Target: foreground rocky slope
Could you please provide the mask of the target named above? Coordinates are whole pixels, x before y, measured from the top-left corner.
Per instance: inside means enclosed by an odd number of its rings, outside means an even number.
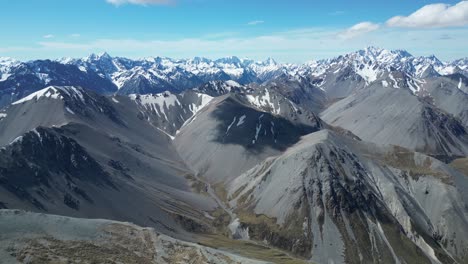
[[[51,215],[32,213],[16,210],[0,210],[0,258],[3,263],[103,263],[152,263],[157,264],[169,263],[221,263],[225,264],[244,263],[267,263],[242,257],[226,252],[175,239],[157,232],[151,228],[144,228],[128,223],[105,220],[95,220],[71,218]]]

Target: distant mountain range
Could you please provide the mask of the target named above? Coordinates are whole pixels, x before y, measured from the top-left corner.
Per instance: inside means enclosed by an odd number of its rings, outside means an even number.
[[[134,60],[120,57],[112,57],[106,53],[97,55],[93,54],[82,59],[65,58],[58,60],[42,60],[22,62],[7,58],[0,58],[0,106],[10,103],[33,92],[51,85],[79,85],[103,94],[129,94],[136,93],[140,94],[159,93],[165,91],[178,92],[196,87],[210,81],[223,81],[232,80],[244,85],[252,83],[260,84],[284,77],[291,78],[327,90],[334,96],[344,96],[349,87],[333,93],[335,78],[348,78],[352,81],[362,81],[362,87],[388,75],[390,79],[389,84],[395,86],[401,81],[388,74],[394,72],[404,73],[402,82],[407,83],[414,92],[420,89],[420,79],[442,75],[463,75],[459,81],[465,83],[468,72],[468,58],[461,59],[451,62],[442,62],[434,56],[426,57],[415,57],[405,51],[400,50],[392,51],[371,47],[365,49],[331,59],[309,62],[302,64],[281,64],[270,58],[260,62],[248,59],[240,59],[236,57],[230,57],[214,60],[198,57],[191,59],[175,59],[160,57],[152,57]]]

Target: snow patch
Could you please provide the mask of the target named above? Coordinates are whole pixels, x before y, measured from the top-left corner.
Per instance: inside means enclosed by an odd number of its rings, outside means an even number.
[[[248,240],[250,239],[249,234],[249,228],[242,228],[240,222],[239,218],[237,218],[231,223],[230,223],[228,227],[234,239]]]
[[[375,240],[374,233],[376,233],[385,244],[386,244],[388,249],[389,249],[395,263],[400,264],[399,258],[398,258],[393,249],[393,248],[387,238],[380,223],[377,220],[377,224],[373,223],[366,215],[366,219],[368,224],[371,229],[373,229],[370,233],[372,239],[371,240],[371,244],[372,242],[374,248],[376,242]]]
[[[247,115],[244,115],[240,117],[236,126],[240,126],[240,125],[244,124],[244,123],[246,116]]]
[[[74,98],[79,100],[83,103],[86,103],[84,96],[81,90],[76,88],[76,87],[71,86],[68,86],[64,87],[57,87],[57,89],[67,94],[69,97]]]
[[[19,136],[17,137],[12,141],[8,144],[10,145],[13,144],[17,142],[21,142],[23,140],[23,136]]]
[[[240,84],[235,81],[231,80],[227,80],[229,81],[225,81],[226,84],[233,87],[242,87]]]
[[[428,245],[424,239],[418,235],[415,240],[416,245],[430,258],[433,260],[433,263],[441,264],[440,260],[437,258],[433,249],[430,245]]]
[[[38,129],[33,129],[32,132],[36,134],[36,135],[39,139],[42,144],[42,142],[43,140],[41,134],[36,130]]]
[[[76,114],[68,107],[64,108],[66,109],[66,111],[72,114]]]
[[[31,94],[17,101],[12,103],[12,105],[15,105],[23,103],[28,101],[35,100],[37,101],[40,98],[44,97],[54,99],[63,99],[58,90],[54,87],[48,87]]]
[[[229,131],[236,121],[236,118],[238,117],[234,117],[233,121],[231,123],[228,127],[226,131],[226,133],[227,135]]]
[[[175,138],[175,137],[169,134],[163,130],[159,128],[156,127],[158,130],[162,132],[166,135],[172,140],[176,139]]]
[[[400,88],[397,81],[391,73],[389,76],[390,78],[393,82],[393,87],[398,89]]]
[[[239,77],[244,73],[244,69],[240,68],[223,68],[222,70],[226,73],[232,77]]]
[[[366,82],[366,84],[368,84],[376,80],[378,76],[378,71],[374,70],[371,65],[365,64],[365,66],[361,68],[362,67],[358,67],[356,70],[356,73],[362,77]]]
[[[1,78],[0,77],[0,82],[7,80],[11,75],[12,74],[8,74],[4,73],[6,74],[1,74],[0,76]]]
[[[256,132],[255,137],[252,141],[252,144],[255,144],[257,142],[259,134],[261,130],[262,126],[261,120],[263,116],[263,113],[259,118],[259,123],[257,123],[256,128]]]
[[[42,81],[46,84],[46,85],[52,81],[52,80],[49,75],[50,74],[42,73],[36,73],[35,75]]]
[[[128,96],[133,100],[138,102],[142,105],[146,107],[151,109],[158,110],[164,116],[167,121],[168,119],[166,112],[166,108],[168,111],[170,106],[176,106],[176,104],[180,104],[179,100],[178,100],[177,96],[169,92],[163,92],[165,93],[155,94],[140,95],[132,94]]]
[[[191,109],[192,113],[195,114],[205,107],[207,105],[212,101],[213,97],[210,96],[205,94],[198,94],[198,96],[200,100],[198,104],[192,104]]]
[[[256,96],[252,95],[246,95],[246,97],[250,104],[260,109],[268,108],[275,114],[280,114],[280,108],[279,104],[277,109],[274,103],[273,102],[268,89],[265,89],[265,94]]]

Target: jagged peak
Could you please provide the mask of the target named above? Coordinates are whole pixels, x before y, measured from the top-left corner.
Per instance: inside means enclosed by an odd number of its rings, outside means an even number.
[[[454,64],[461,63],[468,63],[468,57],[463,57],[465,58],[461,58],[453,60],[452,63],[456,63]]]
[[[436,62],[440,63],[440,61],[436,56],[432,54],[433,55],[425,56],[419,56],[415,57],[415,60],[418,61],[423,61]]]
[[[264,64],[269,65],[275,65],[279,64],[271,57],[268,57],[264,62],[263,60]]]
[[[70,64],[74,62],[75,60],[74,58],[70,57],[63,57],[57,60],[57,61],[63,64]]]
[[[395,49],[397,50],[393,50],[393,52],[400,54],[404,57],[415,57],[412,54],[405,50],[401,49]]]
[[[96,53],[92,53],[84,59],[87,61],[94,61],[104,59],[112,59],[112,57],[106,52],[102,52],[97,54]]]
[[[7,63],[16,62],[20,62],[15,59],[10,57],[1,57],[0,55],[0,63]]]
[[[221,58],[216,60],[216,62],[221,63],[227,63],[240,64],[243,62],[236,56],[229,56],[227,57]]]
[[[98,56],[102,58],[113,58],[106,52],[101,52],[103,53],[99,53]]]
[[[367,47],[363,50],[363,51],[367,53],[376,54],[376,55],[386,51],[385,49],[374,46],[369,46]]]
[[[191,58],[191,62],[196,63],[210,63],[211,61],[210,59],[203,57],[196,56],[196,58],[195,56],[192,60]]]
[[[369,46],[362,50],[360,50],[346,54],[345,57],[353,57],[360,56],[365,58],[379,61],[383,61],[398,60],[404,58],[413,57],[410,53],[405,50],[393,50],[385,49],[373,46]]]

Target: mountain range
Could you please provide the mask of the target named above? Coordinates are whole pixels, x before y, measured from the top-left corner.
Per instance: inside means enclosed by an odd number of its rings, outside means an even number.
[[[80,85],[99,92],[108,94],[115,93],[128,95],[134,93],[146,94],[167,91],[177,92],[194,88],[210,81],[225,81],[232,80],[244,85],[252,83],[262,83],[271,81],[279,77],[286,77],[325,89],[331,97],[341,97],[350,92],[348,87],[334,91],[336,78],[358,83],[357,85],[348,85],[355,87],[364,86],[388,75],[389,80],[388,84],[394,86],[405,84],[414,92],[420,89],[421,79],[445,75],[454,77],[459,76],[458,81],[466,88],[468,69],[468,59],[461,59],[450,62],[442,62],[434,56],[424,57],[415,57],[405,51],[400,50],[392,51],[372,47],[331,59],[313,61],[302,64],[281,64],[270,58],[264,61],[256,61],[248,59],[240,59],[234,56],[215,60],[197,57],[192,59],[175,59],[160,57],[152,57],[141,59],[130,59],[119,57],[112,57],[107,53],[91,55],[82,59],[64,58],[57,60],[40,60],[25,62],[20,62],[10,58],[0,58],[0,105],[5,105],[38,90],[51,85]],[[404,76],[397,77],[390,74],[392,72],[403,72]]]
[[[468,263],[468,86],[468,59],[442,62],[435,57],[415,57],[403,50],[392,51],[371,47],[335,58],[298,64],[280,64],[271,59],[260,62],[232,57],[215,60],[200,58],[181,60],[158,57],[135,60],[102,54],[79,59],[44,60],[24,62],[0,58],[0,209],[0,244],[0,257],[18,261],[40,258],[65,259],[63,248],[76,247],[83,253],[73,256],[84,261],[103,261],[96,256],[115,256],[115,261],[146,263],[194,262],[199,263]],[[38,230],[27,229],[33,224],[39,226]],[[26,228],[28,237],[20,240]]]

